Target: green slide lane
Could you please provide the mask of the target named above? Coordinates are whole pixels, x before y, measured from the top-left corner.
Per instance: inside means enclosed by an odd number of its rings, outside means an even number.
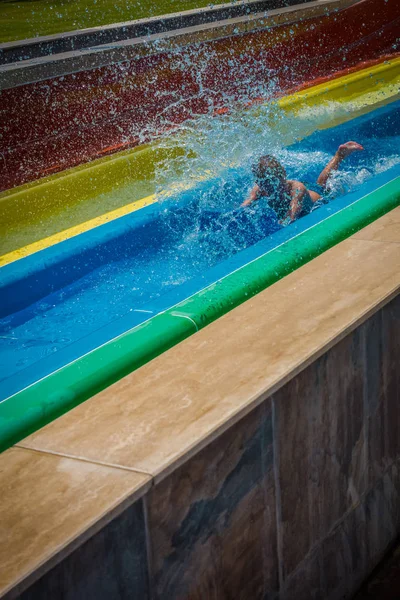
[[[398,177],[335,214],[234,272],[163,313],[123,334],[0,403],[0,452],[21,439],[100,391],[207,325],[254,295],[258,293],[399,205],[400,201],[400,178]]]
[[[72,31],[127,21],[169,14],[177,12],[221,4],[228,3],[229,0],[168,0],[0,0],[0,43]]]

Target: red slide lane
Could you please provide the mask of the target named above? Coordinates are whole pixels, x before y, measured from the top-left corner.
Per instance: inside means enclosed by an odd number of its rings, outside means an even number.
[[[336,13],[277,28],[189,46],[177,52],[165,53],[26,85],[3,91],[0,95],[0,189],[5,189],[139,143],[180,123],[195,114],[214,113],[234,101],[246,102],[300,86],[315,79],[326,77],[364,61],[374,60],[385,54],[395,53],[400,17],[397,0],[361,0],[353,6]]]

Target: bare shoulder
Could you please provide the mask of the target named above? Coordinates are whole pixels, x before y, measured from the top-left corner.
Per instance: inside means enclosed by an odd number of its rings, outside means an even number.
[[[293,196],[300,197],[304,196],[307,192],[307,189],[305,185],[299,181],[295,180],[288,180],[287,183],[289,187],[290,193]]]

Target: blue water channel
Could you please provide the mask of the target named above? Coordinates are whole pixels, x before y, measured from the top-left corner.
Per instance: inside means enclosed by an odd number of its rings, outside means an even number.
[[[285,228],[280,225],[265,199],[246,209],[240,207],[253,183],[250,166],[224,170],[220,177],[202,183],[187,191],[104,225],[0,269],[1,298],[0,303],[0,401],[82,355],[173,305],[345,207],[371,191],[400,175],[400,103],[397,102],[337,127],[317,132],[300,142],[278,150],[276,157],[286,166],[289,178],[299,179],[312,189],[319,174],[340,143],[353,139],[365,146],[365,152],[350,156],[332,180],[328,204]]]

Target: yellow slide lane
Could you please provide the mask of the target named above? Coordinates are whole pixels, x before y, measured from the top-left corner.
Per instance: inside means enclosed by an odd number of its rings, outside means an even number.
[[[156,143],[121,152],[8,191],[0,193],[0,266],[5,265],[144,207],[156,201],[155,190],[155,175],[161,162],[185,155],[185,143],[179,144],[182,134],[176,134],[170,148]],[[280,110],[295,117],[306,118],[311,115],[308,135],[317,129],[334,126],[397,99],[400,95],[400,58],[395,58],[278,99],[276,104]],[[248,109],[248,118],[257,118],[259,107]],[[284,123],[279,118],[278,127],[284,127]],[[288,135],[290,139],[290,123],[288,119]]]
[[[156,201],[156,196],[152,195],[142,199],[84,222],[55,234],[8,253],[0,257],[0,267],[2,266],[51,246],[118,218],[151,204]]]

